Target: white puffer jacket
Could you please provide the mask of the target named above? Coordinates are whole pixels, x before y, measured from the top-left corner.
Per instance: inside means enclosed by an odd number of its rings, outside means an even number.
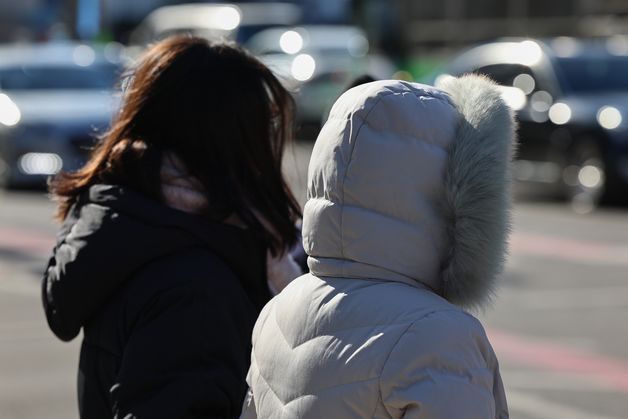
[[[250,389],[242,417],[277,418],[376,418],[475,419],[508,418],[508,413],[497,361],[480,322],[462,308],[478,308],[489,300],[504,259],[508,227],[509,180],[515,128],[512,115],[492,82],[474,75],[450,80],[440,89],[401,81],[380,81],[350,89],[336,102],[314,148],[308,175],[308,199],[304,212],[303,236],[311,273],[297,279],[265,307],[254,329],[252,363],[248,378]]]

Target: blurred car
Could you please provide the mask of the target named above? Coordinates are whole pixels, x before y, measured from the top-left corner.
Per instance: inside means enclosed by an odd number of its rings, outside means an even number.
[[[367,74],[377,79],[391,78],[395,69],[391,62],[385,57],[369,53],[369,43],[365,33],[357,27],[346,25],[309,25],[292,28],[275,28],[262,31],[253,36],[245,45],[252,53],[256,55],[275,72],[289,89],[295,93],[298,120],[301,125],[310,125],[318,128],[333,102],[356,77]]]
[[[239,3],[183,4],[160,7],[148,15],[133,32],[130,39],[132,45],[142,48],[151,43],[176,34],[184,33],[211,39],[218,39],[222,38],[234,40],[240,43],[246,42],[251,36],[260,31],[271,27],[293,25],[299,22],[301,18],[301,10],[297,5],[277,2],[265,2],[263,3]]]
[[[116,51],[112,49],[99,51],[87,45],[75,43],[7,46],[0,48],[0,184],[5,187],[27,187],[44,185],[47,177],[63,170],[75,171],[84,164],[90,147],[95,143],[95,130],[103,130],[110,122],[112,113],[116,106],[112,91],[119,69]]]
[[[606,39],[588,40],[561,37],[547,40],[511,39],[480,45],[463,52],[449,63],[440,77],[457,76],[469,72],[485,74],[502,86],[503,98],[518,112],[520,145],[515,166],[515,176],[517,180],[554,194],[558,194],[584,209],[591,209],[601,200],[612,202],[625,201],[628,181],[628,38],[616,37]]]

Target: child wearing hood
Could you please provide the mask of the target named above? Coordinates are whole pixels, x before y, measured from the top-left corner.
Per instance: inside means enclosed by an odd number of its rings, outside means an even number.
[[[314,147],[308,174],[308,200],[304,208],[303,240],[311,272],[293,281],[264,308],[254,328],[251,364],[247,380],[250,388],[241,417],[248,418],[329,418],[506,419],[508,412],[497,360],[480,322],[465,310],[482,308],[490,301],[505,258],[509,221],[511,162],[515,140],[515,124],[512,112],[503,101],[495,84],[483,77],[470,75],[448,80],[439,88],[401,81],[378,81],[351,88],[336,101]]]

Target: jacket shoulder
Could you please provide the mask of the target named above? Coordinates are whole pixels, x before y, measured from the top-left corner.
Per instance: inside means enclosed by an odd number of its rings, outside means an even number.
[[[497,412],[505,409],[505,402],[501,402],[502,387],[497,360],[482,325],[476,318],[460,309],[452,308],[432,312],[414,321],[400,337],[389,354],[380,377],[380,392],[384,406],[394,416],[395,412],[428,409],[434,417],[478,417],[495,418]],[[461,405],[465,410],[461,411]]]
[[[222,259],[211,251],[200,246],[189,246],[150,261],[143,266],[132,276],[136,279],[141,280],[148,277],[165,287],[172,286],[177,286],[185,284],[192,286],[198,285],[211,286],[218,286],[223,283],[230,284],[237,276]],[[223,278],[226,280],[207,281],[208,277]]]
[[[396,358],[415,357],[417,353],[432,354],[437,355],[438,361],[442,363],[445,367],[450,356],[452,361],[461,362],[463,366],[471,368],[478,368],[482,367],[491,368],[495,367],[495,358],[489,341],[483,326],[479,320],[467,312],[454,306],[450,308],[440,308],[416,318],[399,338],[389,355],[389,361]]]
[[[199,246],[190,246],[146,263],[133,274],[125,291],[127,297],[135,300],[139,297],[148,301],[166,292],[175,295],[196,294],[198,298],[211,295],[222,295],[225,301],[233,299],[247,301],[246,294],[237,276],[222,259],[210,251]]]

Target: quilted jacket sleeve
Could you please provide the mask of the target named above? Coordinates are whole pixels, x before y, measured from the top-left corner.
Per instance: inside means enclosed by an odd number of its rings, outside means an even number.
[[[394,418],[431,419],[451,418],[462,419],[508,419],[508,412],[503,387],[496,358],[480,322],[472,316],[460,311],[448,310],[433,313],[413,323],[399,340],[391,352],[382,372],[380,387],[382,400],[388,413]]]
[[[254,378],[258,373],[255,372],[257,367],[253,351],[251,351],[251,364],[247,374],[246,381],[249,387],[243,404],[241,414],[239,419],[257,419],[258,417],[254,394],[253,392]],[[274,300],[271,300],[261,311],[255,324],[252,334],[252,341],[253,347],[255,347],[260,331],[266,322]]]

